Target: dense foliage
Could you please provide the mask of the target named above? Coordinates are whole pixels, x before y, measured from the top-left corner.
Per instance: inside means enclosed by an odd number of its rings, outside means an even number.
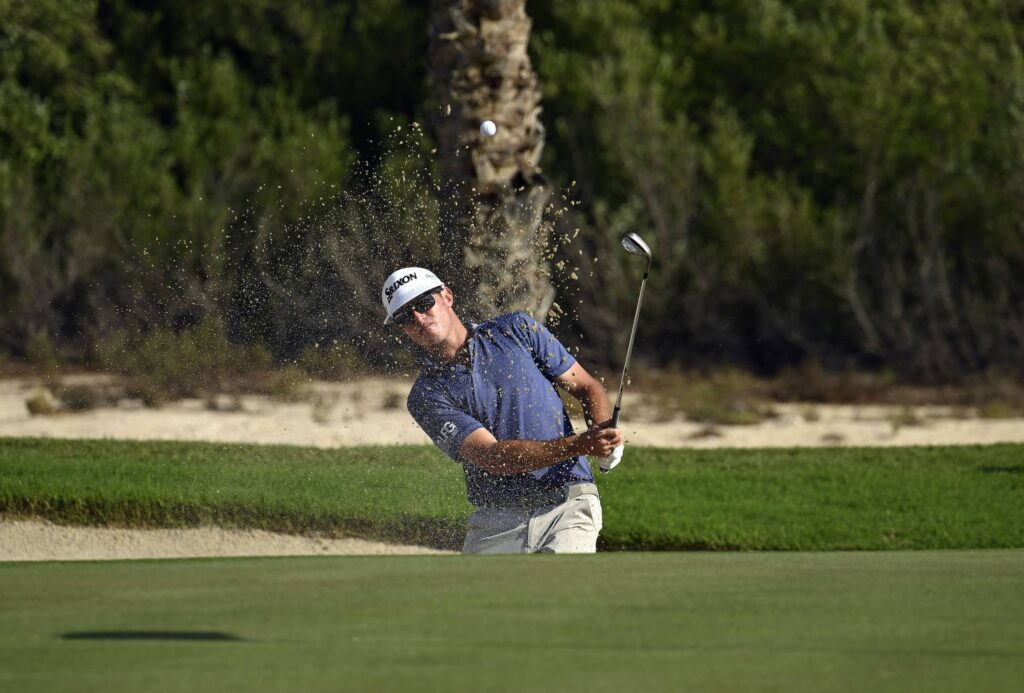
[[[311,224],[302,222],[340,192],[360,154],[358,146],[375,138],[374,122],[388,114],[414,111],[424,78],[418,65],[426,44],[421,15],[393,1],[347,3],[63,1],[22,2],[0,1],[3,70],[0,85],[0,202],[3,261],[0,276],[2,348],[20,352],[40,332],[81,356],[98,335],[124,326],[192,328],[208,316],[223,317],[234,337],[270,344],[277,352],[311,335],[290,336],[295,311],[287,291],[273,291],[302,261]]]
[[[1024,78],[1020,3],[984,0],[713,3],[682,0],[532,2],[535,62],[545,94],[546,172],[576,205],[556,221],[559,235],[583,231],[554,258],[564,307],[593,355],[615,359],[631,314],[641,268],[614,246],[622,230],[639,230],[657,253],[638,353],[653,362],[699,365],[727,362],[766,371],[814,359],[832,367],[886,367],[919,379],[946,380],[989,368],[1017,369],[1024,342]],[[44,334],[69,356],[84,358],[100,336],[121,329],[188,329],[215,317],[234,340],[265,345],[280,358],[293,358],[312,345],[353,342],[367,364],[384,365],[395,335],[377,330],[377,283],[399,262],[441,263],[430,135],[410,125],[436,110],[427,100],[425,3],[397,0],[298,3],[160,0],[0,0],[0,349],[21,354]]]
[[[1024,232],[1020,212],[1024,181],[1024,64],[1021,53],[1021,3],[948,0],[933,3],[850,1],[825,3],[796,0],[713,3],[655,0],[591,3],[584,0],[546,4],[538,50],[553,119],[554,158],[570,169],[608,255],[620,229],[641,229],[651,234],[659,255],[653,285],[648,344],[656,353],[744,363],[767,369],[813,357],[830,364],[886,364],[904,373],[932,379],[1017,361],[1024,344]]]

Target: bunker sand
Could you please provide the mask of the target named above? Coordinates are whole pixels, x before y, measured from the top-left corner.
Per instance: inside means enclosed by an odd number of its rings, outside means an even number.
[[[326,448],[365,445],[431,444],[426,435],[416,426],[404,407],[412,380],[372,378],[340,383],[311,383],[300,401],[282,401],[255,396],[181,400],[157,409],[146,409],[139,402],[125,401],[114,407],[102,407],[79,413],[31,416],[25,402],[43,386],[37,379],[0,380],[0,435],[20,437],[92,438],[139,440],[171,440],[303,445]],[[620,425],[632,445],[684,448],[730,448],[989,444],[1004,442],[1024,442],[1024,418],[990,419],[966,418],[950,407],[928,406],[919,407],[788,404],[772,405],[776,416],[756,425],[708,426],[678,417],[666,418],[637,393],[625,393]],[[66,382],[102,382],[102,376],[79,376]]]
[[[353,538],[338,539],[280,534],[258,530],[245,530],[208,527],[185,529],[136,529],[63,526],[44,521],[28,520],[0,521],[0,561],[77,560],[109,560],[151,558],[286,556],[315,555],[331,556],[348,555],[420,555],[450,553],[419,546],[394,545]]]

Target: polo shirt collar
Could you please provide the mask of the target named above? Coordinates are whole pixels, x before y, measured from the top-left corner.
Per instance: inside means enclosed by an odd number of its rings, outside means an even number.
[[[470,322],[467,327],[466,345],[470,355],[471,363],[475,353],[475,345],[473,339],[481,324]],[[425,350],[421,350],[421,368],[429,370],[437,370],[442,368],[445,364],[440,364],[432,359]]]

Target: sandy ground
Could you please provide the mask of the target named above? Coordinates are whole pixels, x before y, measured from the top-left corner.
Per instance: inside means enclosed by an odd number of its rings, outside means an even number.
[[[175,402],[160,409],[147,409],[132,401],[79,413],[31,416],[25,402],[43,386],[37,379],[0,380],[0,436],[156,440],[183,440],[305,445],[323,447],[363,445],[425,444],[430,441],[408,416],[404,405],[411,381],[368,379],[347,383],[313,383],[302,401],[284,402],[253,396]],[[712,448],[992,444],[1000,442],[1024,442],[1024,419],[971,419],[947,407],[913,407],[809,405],[795,404],[773,405],[776,416],[758,425],[710,427],[676,418],[664,420],[637,394],[626,394],[621,422],[629,444],[666,447]],[[326,555],[430,552],[422,547],[397,547],[351,539],[328,540],[208,528],[192,530],[137,530],[72,528],[33,522],[1,522],[0,527],[0,561],[228,555]],[[64,382],[103,383],[101,376],[80,376]]]
[[[81,413],[31,416],[24,403],[42,387],[38,380],[0,380],[0,436],[174,440],[306,445],[326,448],[359,445],[427,444],[431,443],[404,409],[411,381],[370,379],[347,383],[313,383],[303,401],[284,402],[256,396],[220,397],[215,401],[182,400],[157,409],[146,409],[139,402],[123,401],[116,407],[100,408]],[[702,448],[760,447],[944,445],[1024,442],[1024,418],[996,419],[968,418],[949,407],[927,406],[920,407],[789,404],[772,405],[777,416],[757,425],[709,427],[679,418],[662,419],[639,395],[626,393],[620,424],[632,445]],[[99,376],[78,376],[65,382],[103,382]]]
[[[418,546],[393,545],[353,538],[336,539],[288,535],[256,530],[233,530],[211,527],[188,529],[153,529],[149,530],[64,526],[42,521],[0,521],[0,561],[73,560],[115,560],[119,559],[248,556],[429,554],[451,553]]]

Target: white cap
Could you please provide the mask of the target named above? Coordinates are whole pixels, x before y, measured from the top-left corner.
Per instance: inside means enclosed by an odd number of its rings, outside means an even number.
[[[385,280],[381,293],[381,299],[386,312],[384,324],[388,324],[395,313],[411,300],[433,289],[445,287],[443,283],[434,273],[421,267],[405,267],[394,272]]]

